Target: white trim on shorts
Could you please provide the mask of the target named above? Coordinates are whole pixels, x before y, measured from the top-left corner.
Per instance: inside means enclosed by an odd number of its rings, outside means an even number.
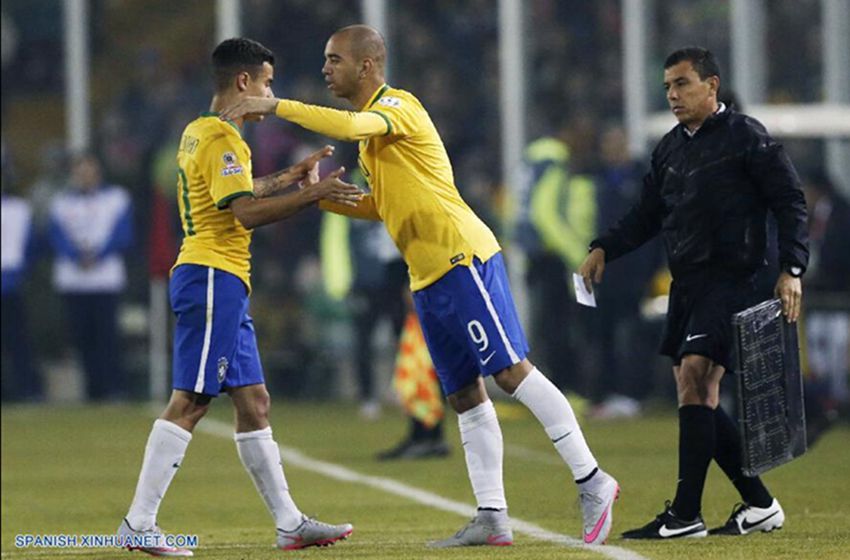
[[[214,296],[214,268],[208,266],[208,281],[207,292],[206,315],[204,341],[195,385],[194,392],[199,393],[203,393],[205,377],[205,371],[208,358],[213,324]]]
[[[507,336],[501,321],[496,311],[491,299],[477,270],[473,263],[469,268],[475,282],[485,301],[486,306],[496,326],[513,365],[521,361],[518,355],[513,348]]]

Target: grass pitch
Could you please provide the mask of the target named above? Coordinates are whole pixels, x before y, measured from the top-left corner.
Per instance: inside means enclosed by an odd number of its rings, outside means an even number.
[[[360,483],[340,481],[290,464],[285,471],[294,497],[303,512],[329,522],[351,521],[356,527],[351,538],[332,547],[288,553],[274,549],[273,523],[238,459],[232,439],[198,430],[162,507],[158,521],[168,533],[196,534],[200,540],[195,558],[224,559],[310,558],[415,559],[603,559],[599,552],[543,541],[517,533],[514,547],[438,550],[425,549],[425,542],[454,533],[467,519]],[[113,549],[18,549],[14,543],[18,534],[108,534],[114,532],[132,497],[146,439],[154,415],[146,405],[87,407],[3,407],[2,421],[2,558],[141,559],[146,555]],[[669,413],[623,422],[583,422],[586,437],[603,467],[619,479],[623,491],[614,512],[614,528],[609,544],[650,559],[842,559],[850,557],[850,429],[845,424],[829,432],[808,454],[764,476],[768,485],[781,502],[788,516],[784,530],[770,534],[667,542],[636,542],[617,539],[620,531],[647,523],[672,496],[676,472],[677,427],[671,404]],[[277,401],[273,405],[272,423],[277,441],[283,446],[366,475],[389,478],[445,498],[474,506],[452,413],[445,428],[454,451],[449,459],[384,463],[374,462],[374,453],[398,442],[408,426],[400,414],[390,411],[375,423],[359,420],[355,405]],[[505,483],[511,515],[556,533],[577,537],[582,529],[574,485],[539,425],[524,409],[497,403],[505,440]],[[702,512],[710,527],[726,520],[739,497],[715,465],[711,467]],[[232,417],[226,396],[215,403],[209,418],[229,423]]]

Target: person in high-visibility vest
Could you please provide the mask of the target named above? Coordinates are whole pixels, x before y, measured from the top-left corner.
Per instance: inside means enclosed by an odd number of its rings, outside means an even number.
[[[526,284],[529,296],[530,330],[539,347],[536,358],[547,371],[558,372],[553,379],[560,389],[582,392],[583,384],[577,374],[578,353],[579,341],[588,335],[586,321],[572,320],[579,312],[572,291],[570,273],[576,270],[587,253],[587,246],[596,233],[597,211],[596,189],[591,176],[575,173],[571,167],[571,151],[566,140],[566,128],[562,127],[560,133],[542,137],[530,143],[525,150],[525,179],[521,184],[515,241],[526,256]],[[563,364],[573,364],[571,368],[563,368]]]

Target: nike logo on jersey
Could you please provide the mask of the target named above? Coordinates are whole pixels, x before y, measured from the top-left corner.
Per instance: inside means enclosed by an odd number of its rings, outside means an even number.
[[[694,523],[694,524],[684,527],[673,529],[668,529],[665,523],[663,526],[662,524],[658,531],[659,535],[663,538],[667,538],[683,536],[702,530],[702,523]]]
[[[709,335],[707,334],[698,334],[694,335],[688,334],[686,337],[686,342],[688,342],[702,338],[706,337]]]
[[[776,511],[771,514],[761,519],[754,522],[749,522],[746,518],[742,521],[741,525],[742,531],[747,531],[758,525],[762,524],[766,521],[779,513],[780,512]]]
[[[482,366],[486,366],[487,364],[492,358],[495,354],[497,352],[493,351],[484,359],[481,360],[481,364]]]

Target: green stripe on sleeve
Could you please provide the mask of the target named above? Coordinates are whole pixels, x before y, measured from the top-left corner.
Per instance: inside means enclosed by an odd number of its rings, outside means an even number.
[[[393,129],[392,124],[388,117],[379,111],[372,110],[367,112],[369,112],[377,115],[381,117],[385,122],[387,126],[387,132],[382,136],[386,136],[391,133]]]
[[[253,191],[238,191],[240,192],[233,193],[216,202],[216,207],[220,210],[227,208],[234,199],[239,198],[243,196],[253,196]]]

